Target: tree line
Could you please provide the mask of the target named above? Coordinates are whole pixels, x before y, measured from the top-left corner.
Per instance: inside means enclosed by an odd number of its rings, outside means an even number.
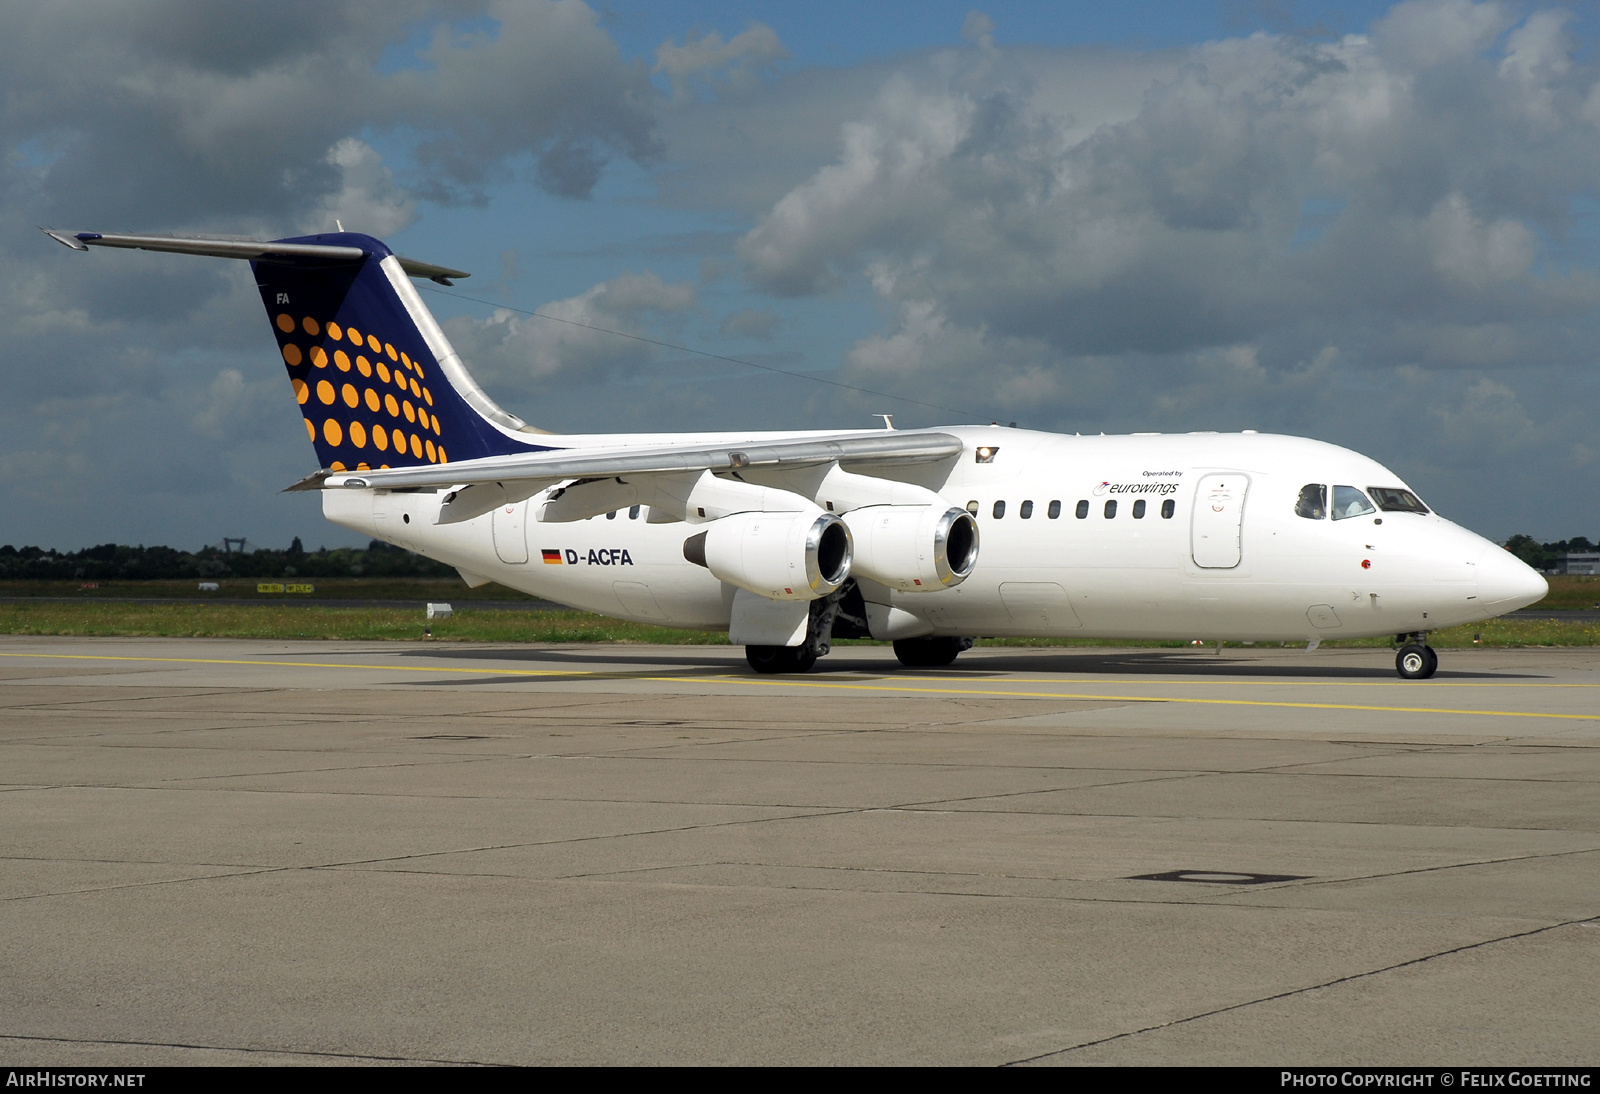
[[[1518,534],[1511,537],[1503,546],[1527,564],[1539,570],[1554,569],[1566,553],[1594,552],[1598,548],[1585,537],[1580,536],[1567,540],[1542,543],[1535,540],[1530,536]]]
[[[286,550],[254,549],[247,552],[208,546],[192,552],[164,546],[105,544],[69,553],[32,546],[0,545],[0,580],[200,580],[225,578],[454,577],[454,568],[374,539],[367,547],[306,550],[297,536]]]

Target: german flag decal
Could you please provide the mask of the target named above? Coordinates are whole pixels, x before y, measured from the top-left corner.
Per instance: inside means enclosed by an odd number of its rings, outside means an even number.
[[[556,549],[542,549],[541,553],[544,564],[550,564],[559,565],[563,563],[561,551]]]

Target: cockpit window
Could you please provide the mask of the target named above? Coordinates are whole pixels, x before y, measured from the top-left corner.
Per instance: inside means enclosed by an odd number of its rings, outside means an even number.
[[[1395,488],[1369,487],[1368,492],[1378,508],[1386,512],[1406,512],[1425,515],[1430,511],[1411,491]]]
[[[1350,486],[1336,485],[1333,488],[1333,499],[1332,520],[1340,520],[1370,514],[1376,511],[1373,505],[1359,489]]]
[[[1299,495],[1295,511],[1298,516],[1309,519],[1326,519],[1326,487],[1322,484],[1308,484],[1303,487]]]

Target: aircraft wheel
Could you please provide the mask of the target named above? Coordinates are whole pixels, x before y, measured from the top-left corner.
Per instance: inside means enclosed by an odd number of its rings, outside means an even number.
[[[756,673],[767,674],[800,673],[809,671],[816,661],[815,656],[808,653],[804,647],[760,646],[746,646],[747,663]]]
[[[1396,659],[1396,671],[1403,680],[1426,679],[1433,676],[1438,666],[1438,658],[1436,652],[1430,647],[1420,644],[1412,643],[1404,646],[1398,651]]]
[[[897,640],[893,644],[894,653],[905,667],[941,667],[950,665],[970,643],[965,643],[959,638],[921,638]]]

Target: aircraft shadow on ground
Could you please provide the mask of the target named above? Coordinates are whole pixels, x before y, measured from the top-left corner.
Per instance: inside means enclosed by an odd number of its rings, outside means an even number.
[[[1234,677],[1293,680],[1390,680],[1396,677],[1387,660],[1371,666],[1317,664],[1314,653],[1294,663],[1257,658],[1233,649],[1218,658],[1185,650],[1037,651],[992,655],[935,669],[908,669],[880,658],[865,659],[838,648],[801,678],[820,678],[847,673],[909,682],[921,677],[984,679],[1016,673],[1058,673],[1066,676],[1099,675],[1137,677],[1162,676]],[[456,648],[434,647],[406,651],[402,656],[446,660],[517,661],[552,667],[572,667],[576,676],[580,665],[607,675],[656,675],[667,673],[689,677],[755,674],[733,652],[720,647],[676,649],[600,646],[579,651],[528,646]],[[1542,679],[1543,675],[1507,671],[1477,672],[1441,668],[1435,679]],[[527,676],[498,676],[461,684],[516,681],[530,682]]]

